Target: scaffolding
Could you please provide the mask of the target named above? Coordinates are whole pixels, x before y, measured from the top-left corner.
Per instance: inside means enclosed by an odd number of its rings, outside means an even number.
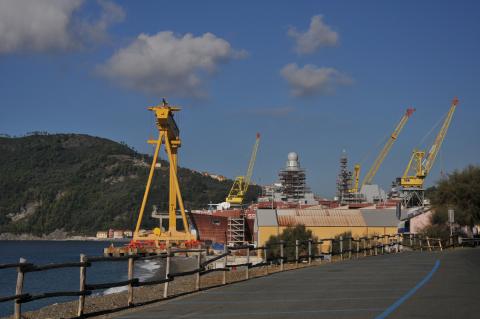
[[[240,246],[244,244],[245,242],[245,221],[244,217],[229,217],[228,219],[227,238],[227,245],[230,246]]]
[[[292,202],[296,202],[301,199],[305,199],[305,194],[310,191],[306,186],[306,177],[305,170],[301,168],[298,159],[298,155],[294,152],[288,153],[288,160],[285,169],[280,170],[279,175],[279,180],[282,185],[283,200]]]
[[[348,159],[345,151],[343,151],[340,160],[340,169],[337,180],[337,196],[340,203],[344,203],[349,201],[351,194],[349,190],[352,188],[352,172],[348,170]]]
[[[365,194],[358,192],[358,179],[360,167],[359,165],[355,165],[356,174],[354,174],[348,170],[348,158],[344,149],[340,158],[340,170],[337,179],[337,195],[338,201],[342,204],[348,204],[361,203],[365,201]]]
[[[281,170],[279,173],[279,179],[283,186],[283,193],[287,201],[297,201],[305,197],[306,187],[306,177],[304,169],[300,169],[296,171]]]

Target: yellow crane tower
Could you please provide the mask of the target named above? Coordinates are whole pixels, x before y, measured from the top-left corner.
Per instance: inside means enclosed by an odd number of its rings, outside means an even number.
[[[367,173],[362,182],[359,189],[360,172],[361,168],[360,164],[356,164],[354,167],[354,186],[351,190],[352,193],[356,193],[361,190],[363,186],[371,183],[377,172],[382,163],[408,120],[415,110],[414,108],[408,108],[395,128],[393,132],[379,154],[378,155],[373,164]]]
[[[257,133],[255,143],[252,152],[246,175],[244,176],[237,176],[227,197],[225,201],[233,205],[242,205],[247,191],[250,184],[252,175],[260,140],[260,135],[261,134]]]
[[[174,106],[170,106],[164,99],[161,105],[151,107],[147,108],[154,113],[156,120],[156,124],[159,134],[157,139],[151,140],[147,143],[155,145],[155,149],[147,183],[133,237],[132,243],[142,245],[142,243],[153,244],[158,248],[160,243],[168,245],[175,243],[186,243],[193,242],[197,239],[190,231],[189,224],[186,215],[177,175],[178,151],[181,145],[180,132],[178,127],[174,118],[174,113],[181,109]],[[153,231],[141,232],[140,229],[152,182],[161,146],[165,144],[165,149],[169,163],[169,198],[168,215],[169,217],[168,230],[163,231],[157,227]],[[177,230],[177,203],[180,209],[181,218],[183,223],[183,230]]]
[[[424,182],[434,163],[448,130],[458,103],[458,98],[455,97],[446,116],[442,126],[431,147],[428,154],[423,150],[413,150],[412,155],[402,177],[400,179],[400,185],[405,189],[423,189]]]

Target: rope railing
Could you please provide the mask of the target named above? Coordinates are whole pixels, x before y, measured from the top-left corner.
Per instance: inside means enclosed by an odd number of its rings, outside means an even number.
[[[78,296],[79,300],[77,313],[78,317],[85,315],[85,298],[97,290],[128,286],[128,307],[134,306],[133,300],[134,288],[139,287],[164,284],[164,290],[163,297],[169,297],[169,283],[173,281],[178,277],[189,276],[195,276],[195,291],[200,290],[201,277],[210,273],[219,272],[223,273],[222,284],[227,284],[226,273],[233,271],[245,271],[245,279],[249,279],[251,269],[264,267],[267,275],[274,267],[274,271],[284,271],[286,264],[295,264],[294,268],[298,268],[300,263],[311,265],[316,259],[321,262],[328,261],[332,262],[334,257],[338,260],[357,258],[361,256],[373,256],[400,252],[406,247],[410,249],[425,251],[441,250],[458,245],[480,245],[480,239],[455,238],[451,237],[448,243],[437,238],[409,234],[389,234],[359,237],[347,236],[346,237],[298,240],[291,242],[280,241],[259,247],[248,245],[229,247],[225,246],[224,252],[207,259],[207,249],[169,249],[165,252],[155,255],[147,255],[143,254],[108,257],[109,256],[94,256],[88,257],[81,254],[79,262],[56,263],[40,265],[35,265],[22,258],[19,263],[10,263],[0,264],[0,269],[17,269],[17,282],[15,294],[10,296],[0,296],[0,303],[14,301],[14,319],[21,319],[21,304],[41,299],[72,296]],[[23,292],[25,274],[32,272],[52,271],[64,268],[80,268],[80,289],[76,291],[53,291],[34,294]],[[92,268],[96,262],[121,262],[128,262],[128,280],[102,283],[87,283],[87,269]],[[165,278],[143,281],[134,277],[134,268],[135,262],[156,259],[165,259]],[[183,254],[196,256],[196,268],[181,272],[170,273],[170,266],[172,258],[179,254]],[[245,250],[245,260],[238,263],[228,263],[228,257],[232,256],[232,252]],[[256,252],[262,260],[251,262],[251,252]]]

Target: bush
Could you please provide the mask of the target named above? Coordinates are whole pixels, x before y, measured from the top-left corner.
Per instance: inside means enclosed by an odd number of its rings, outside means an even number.
[[[267,254],[267,259],[276,258],[280,257],[280,245],[276,245],[280,242],[283,241],[287,247],[284,250],[284,257],[288,258],[289,261],[295,259],[295,243],[298,239],[301,243],[299,247],[299,256],[308,255],[308,245],[307,241],[310,240],[316,241],[319,239],[313,235],[311,230],[306,229],[305,225],[298,225],[294,227],[289,227],[284,230],[280,235],[276,236],[271,236],[267,242],[266,245],[268,249]],[[316,245],[312,245],[312,254],[317,255],[318,253],[318,249]]]
[[[471,165],[461,171],[455,171],[446,178],[438,182],[437,186],[428,190],[427,195],[430,199],[435,211],[434,217],[432,219],[432,223],[439,225],[445,224],[447,220],[447,210],[452,207],[455,211],[455,222],[462,226],[473,226],[480,223],[480,166],[475,166]]]
[[[332,245],[332,252],[334,255],[340,253],[340,245],[339,241],[341,236],[343,239],[343,251],[347,250],[350,248],[348,247],[349,241],[345,239],[348,238],[352,237],[352,233],[349,231],[347,231],[334,237],[335,240]]]
[[[420,231],[420,235],[431,238],[436,238],[440,239],[444,242],[446,242],[449,240],[450,232],[449,227],[445,224],[432,224],[425,227]]]

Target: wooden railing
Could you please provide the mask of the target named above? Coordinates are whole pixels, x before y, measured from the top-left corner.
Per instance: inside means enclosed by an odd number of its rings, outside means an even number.
[[[207,257],[207,250],[203,249],[175,250],[169,249],[163,254],[149,256],[139,255],[131,255],[115,257],[96,256],[91,257],[81,254],[79,262],[74,262],[36,265],[21,257],[18,263],[0,264],[0,269],[17,268],[17,278],[15,295],[0,298],[0,302],[14,301],[14,319],[21,319],[21,305],[30,302],[41,299],[68,296],[79,296],[77,315],[79,319],[85,316],[85,298],[95,291],[116,287],[127,286],[127,307],[134,307],[134,292],[136,287],[164,284],[163,297],[167,298],[169,294],[169,283],[178,277],[195,275],[195,291],[200,290],[201,276],[214,272],[222,272],[222,285],[227,284],[227,272],[241,268],[245,269],[245,280],[250,279],[250,268],[265,267],[265,275],[268,275],[272,267],[277,271],[283,271],[288,262],[298,268],[300,263],[309,265],[316,261],[333,261],[334,257],[338,260],[366,257],[389,253],[398,253],[406,247],[415,250],[443,250],[442,241],[439,239],[410,235],[397,234],[366,237],[344,237],[288,242],[277,242],[264,247],[256,247],[249,245],[234,247],[226,247],[223,253],[202,262],[202,256]],[[25,273],[46,271],[71,267],[79,269],[79,290],[46,292],[33,294],[23,291]],[[94,263],[128,261],[127,280],[103,283],[91,283],[87,281],[87,269],[93,267]],[[139,278],[134,277],[134,268],[136,262],[140,261],[165,259],[165,278],[143,281]],[[197,256],[195,269],[188,271],[171,273],[171,258],[179,254],[188,254]],[[228,256],[243,250],[246,258],[246,263],[236,264],[228,264]],[[262,260],[256,263],[251,262],[251,253],[256,251]],[[285,248],[294,248],[294,256],[290,257],[285,254]],[[279,246],[279,255],[268,254],[275,246]],[[221,267],[212,267],[212,263],[221,261]],[[300,256],[300,249],[307,253]]]

